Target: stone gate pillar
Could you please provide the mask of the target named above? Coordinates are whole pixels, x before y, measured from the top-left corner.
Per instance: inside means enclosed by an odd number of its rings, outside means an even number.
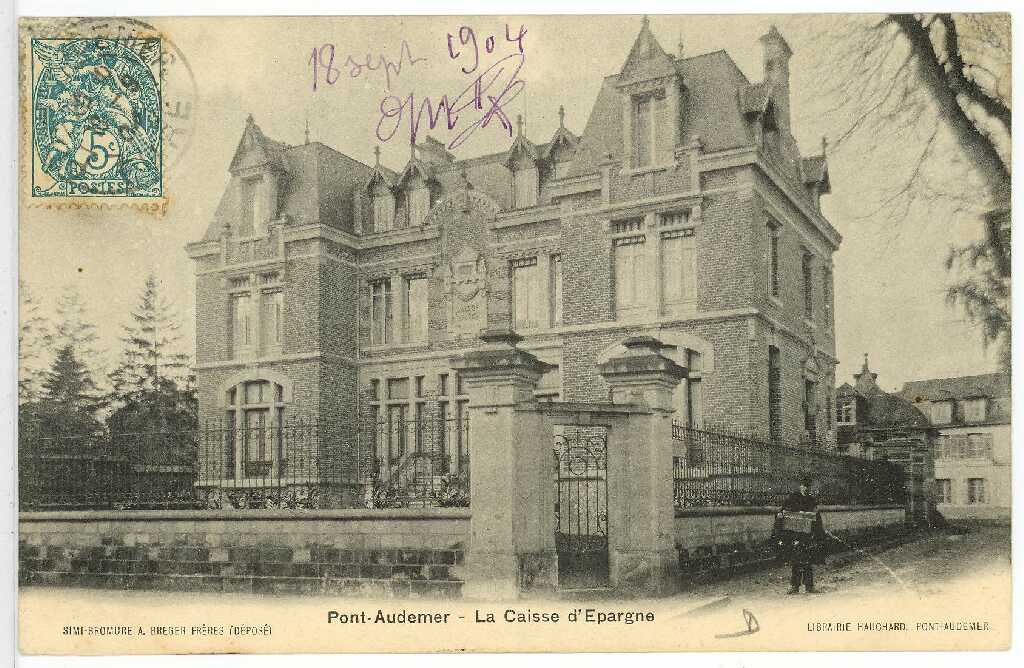
[[[688,371],[660,353],[664,345],[656,339],[644,336],[630,338],[623,342],[627,352],[600,365],[599,371],[611,389],[613,403],[643,406],[650,410],[630,415],[627,428],[612,430],[608,444],[609,516],[609,558],[611,586],[618,590],[646,595],[671,594],[678,582],[678,561],[675,546],[672,461],[673,451],[672,439],[673,393],[679,382],[686,377]]]
[[[533,394],[542,375],[555,367],[516,347],[521,338],[510,330],[488,330],[481,335],[482,347],[452,361],[452,367],[462,379],[469,397],[470,487],[470,540],[466,552],[465,596],[473,598],[516,598],[524,589],[539,590],[552,589],[557,579],[557,561],[552,524],[553,486],[552,428],[537,409]]]

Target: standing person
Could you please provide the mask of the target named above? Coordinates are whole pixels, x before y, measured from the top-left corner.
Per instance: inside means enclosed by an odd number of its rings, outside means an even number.
[[[781,511],[776,517],[774,534],[783,557],[791,564],[791,574],[789,594],[797,594],[802,583],[807,593],[815,593],[813,567],[814,563],[823,563],[824,532],[821,517],[817,510],[817,499],[810,494],[811,479],[805,476],[800,482],[799,491],[791,494],[784,500]],[[805,522],[784,522],[785,513],[814,513],[813,519],[807,517]]]

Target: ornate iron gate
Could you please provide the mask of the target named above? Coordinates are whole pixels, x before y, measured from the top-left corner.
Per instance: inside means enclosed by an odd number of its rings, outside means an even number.
[[[566,427],[555,436],[554,453],[556,466],[555,487],[555,539],[558,558],[558,576],[560,589],[582,589],[608,586],[609,569],[607,462],[607,429],[603,427],[581,427]]]

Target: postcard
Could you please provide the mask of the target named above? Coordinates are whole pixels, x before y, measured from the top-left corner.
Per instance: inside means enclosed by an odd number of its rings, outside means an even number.
[[[1010,202],[1011,78],[1010,15],[982,14],[67,17],[19,18],[17,553],[20,650],[26,654],[1007,650],[1011,636]]]

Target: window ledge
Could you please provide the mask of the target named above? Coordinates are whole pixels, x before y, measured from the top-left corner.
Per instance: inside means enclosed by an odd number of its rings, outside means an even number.
[[[362,346],[361,350],[365,352],[383,352],[395,350],[406,350],[430,346],[428,341],[423,341],[421,342],[397,342],[381,344],[377,344]]]
[[[654,172],[665,171],[676,167],[676,162],[663,164],[640,167],[627,167],[623,169],[621,173],[626,176],[639,176]]]
[[[772,304],[781,309],[784,308],[783,303],[780,298],[775,296],[767,295],[767,299],[770,304]]]
[[[806,315],[803,318],[803,323],[809,328],[816,331],[818,326],[810,319]]]

